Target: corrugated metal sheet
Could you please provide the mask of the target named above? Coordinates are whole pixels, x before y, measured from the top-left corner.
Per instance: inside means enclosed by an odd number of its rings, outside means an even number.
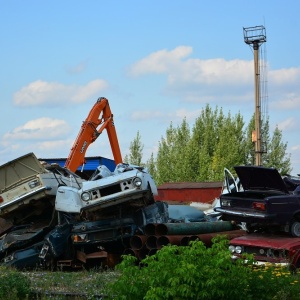
[[[115,164],[114,160],[106,158],[104,158],[100,156],[97,156],[93,157],[86,157],[86,163],[84,167],[84,171],[94,171],[101,164],[107,166],[110,171],[114,171],[116,165]],[[63,167],[65,165],[66,159],[67,158],[39,158],[39,160],[44,161],[45,161],[50,164],[53,163],[57,163],[61,166]],[[79,166],[78,171],[81,171],[82,168],[80,167]]]
[[[163,184],[158,187],[158,189],[163,190],[173,189],[171,190],[179,189],[194,189],[213,188],[221,188],[223,184],[220,180],[219,182],[183,182],[167,183]]]
[[[155,198],[155,200],[175,202],[182,203],[189,203],[193,202],[212,203],[215,198],[219,197],[224,182],[178,182],[176,183],[166,183],[158,187],[158,194]]]

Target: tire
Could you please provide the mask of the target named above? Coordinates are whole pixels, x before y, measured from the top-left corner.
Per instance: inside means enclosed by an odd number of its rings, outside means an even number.
[[[291,225],[290,228],[290,232],[292,236],[296,237],[300,237],[300,222],[296,220],[294,220]]]

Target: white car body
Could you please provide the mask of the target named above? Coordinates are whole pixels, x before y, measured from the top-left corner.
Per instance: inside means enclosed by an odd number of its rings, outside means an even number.
[[[153,196],[157,194],[157,188],[153,179],[145,168],[126,164],[118,164],[114,172],[110,172],[104,165],[100,166],[90,180],[82,183],[82,188],[66,186],[60,186],[57,191],[55,206],[56,210],[69,213],[80,213],[83,211],[93,211],[115,205],[122,204],[128,202],[132,203],[138,207],[153,203],[154,201]]]

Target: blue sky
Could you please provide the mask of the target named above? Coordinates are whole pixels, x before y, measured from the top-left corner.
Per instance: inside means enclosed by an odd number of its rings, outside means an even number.
[[[0,15],[1,62],[0,79],[1,118],[0,137],[0,164],[32,151],[40,158],[67,157],[82,124],[98,97],[104,96],[108,99],[113,113],[123,158],[129,151],[129,146],[139,130],[144,146],[144,162],[157,150],[158,144],[172,121],[174,125],[180,124],[185,116],[192,127],[200,111],[208,103],[213,107],[221,107],[226,114],[240,112],[247,123],[254,112],[254,75],[253,52],[244,42],[243,27],[265,25],[267,41],[264,45],[267,66],[267,87],[268,111],[271,133],[277,125],[282,130],[284,142],[288,143],[287,152],[291,154],[293,174],[300,173],[300,59],[299,54],[300,2],[296,0],[276,1],[230,1],[189,1],[166,0],[162,1],[94,1],[32,1],[0,1],[1,6]],[[105,131],[88,150],[87,155],[113,158]]]

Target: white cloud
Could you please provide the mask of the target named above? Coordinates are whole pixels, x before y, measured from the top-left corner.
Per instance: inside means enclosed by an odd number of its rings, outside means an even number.
[[[82,86],[78,85],[64,85],[60,83],[54,82],[48,82],[40,80],[31,83],[20,90],[14,94],[13,101],[15,105],[20,106],[28,106],[45,105],[49,106],[56,105],[61,105],[73,103],[81,103],[86,101],[108,87],[108,85],[106,81],[100,79],[96,79]]]
[[[299,95],[295,93],[289,93],[285,95],[282,95],[282,97],[280,100],[272,102],[271,105],[272,108],[280,110],[290,110],[299,109],[300,107],[300,95]]]
[[[54,139],[58,137],[63,137],[67,135],[71,130],[68,124],[63,120],[49,118],[45,117],[29,121],[23,125],[18,127],[7,133],[3,137],[3,144],[9,144],[13,141],[17,141],[24,140],[28,141],[37,140],[49,140]]]
[[[299,83],[300,75],[300,69],[298,68],[286,68],[284,69],[276,70],[272,70],[268,72],[268,77],[270,81],[274,86],[279,85],[284,85],[288,84],[288,85],[297,83],[298,84]]]
[[[191,58],[192,51],[192,47],[184,46],[180,46],[170,50],[161,50],[153,53],[135,63],[130,70],[130,74],[136,76],[140,76],[148,74],[163,74],[167,77],[167,81],[163,91],[164,95],[180,98],[185,102],[202,103],[227,103],[238,105],[242,103],[249,103],[253,101],[254,93],[254,65],[253,60],[249,61],[237,59],[227,60],[220,58],[203,60],[198,58]],[[300,107],[300,88],[299,84],[300,78],[300,68],[295,67],[276,70],[271,70],[261,74],[261,80],[269,85],[271,103],[270,107],[281,109],[294,109]]]
[[[130,70],[130,75],[137,76],[152,73],[160,74],[161,73],[168,73],[170,68],[171,68],[181,62],[179,61],[192,53],[192,47],[182,46],[177,46],[174,50],[168,51],[166,49],[155,52],[151,54],[147,57],[139,61],[132,66]]]
[[[180,46],[171,51],[161,50],[151,54],[145,58],[137,62],[131,67],[130,74],[136,76],[154,73],[165,73],[168,77],[168,84],[172,86],[194,83],[201,84],[216,85],[233,84],[235,85],[248,84],[253,81],[253,62],[236,59],[227,61],[221,58],[205,60],[197,59],[186,59],[192,52],[192,47]]]
[[[72,141],[69,139],[64,140],[60,139],[56,139],[58,140],[52,140],[42,141],[35,144],[34,148],[37,156],[40,157],[46,158],[47,157],[57,157],[58,153],[60,153],[59,157],[64,157],[64,158],[68,156],[74,141]],[[60,149],[59,150],[59,151],[56,150]]]
[[[300,151],[300,145],[294,145],[296,146],[293,146],[292,145],[291,150],[296,151]]]
[[[291,117],[279,123],[278,124],[278,128],[283,131],[287,131],[292,130],[298,127],[297,124],[297,120],[293,117]]]

